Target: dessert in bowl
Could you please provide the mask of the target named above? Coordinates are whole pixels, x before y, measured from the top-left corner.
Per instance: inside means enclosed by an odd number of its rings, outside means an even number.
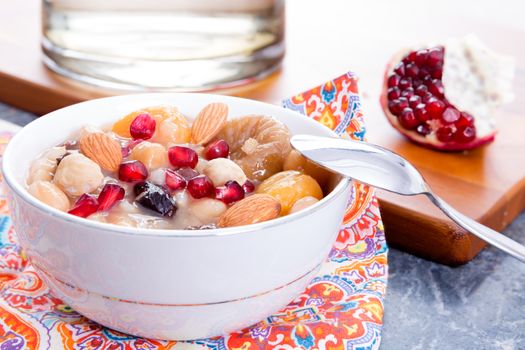
[[[320,185],[322,193],[313,184],[316,169],[289,154],[282,155],[281,163],[273,167],[252,168],[248,158],[250,143],[237,144],[242,137],[227,134],[243,119],[265,116],[282,124],[290,134],[303,133],[334,137],[333,132],[316,122],[289,110],[258,102],[230,97],[199,94],[142,94],[93,100],[56,111],[31,123],[12,139],[5,153],[3,167],[15,226],[22,246],[35,268],[56,295],[84,315],[106,326],[139,336],[167,339],[193,339],[218,335],[251,325],[283,307],[304,289],[327,255],[336,237],[350,193],[349,180],[331,175]],[[163,125],[151,132],[148,127],[132,131],[130,135],[118,135],[130,129],[132,123],[146,125],[152,121],[145,117],[135,121],[150,106],[177,106],[177,111],[188,120],[188,135],[184,140],[174,139],[164,144],[162,138],[186,132]],[[213,131],[204,126],[201,135],[193,130],[204,110],[225,105],[228,109],[227,116],[229,128]],[[106,134],[122,147],[120,163],[98,159],[103,152],[89,146],[89,139],[104,138]],[[52,164],[51,178],[39,177],[35,163],[51,150],[63,146],[68,152],[47,160]],[[153,166],[142,147],[149,149],[153,143],[162,145],[166,153],[159,167]],[[309,183],[311,190],[281,194],[280,184],[287,179],[293,183]],[[156,194],[166,199],[171,208],[155,207],[156,201],[143,201],[153,186]],[[196,215],[193,206],[211,202],[218,208],[212,215]],[[190,184],[193,178],[207,178],[212,185],[203,195]],[[138,161],[146,167],[147,175],[132,177],[127,164]],[[62,190],[62,205],[57,205],[41,195]],[[189,157],[177,158],[179,153],[190,153],[188,149],[197,153],[197,165],[192,155],[189,165],[176,163]],[[95,163],[103,175],[90,176],[78,186],[75,181],[89,173]],[[221,166],[216,172],[205,170],[217,158]],[[231,161],[246,175],[222,170],[232,166]],[[83,198],[93,204],[94,211],[86,214]],[[305,197],[314,197],[305,204],[294,207],[295,202]],[[185,188],[173,187],[173,177],[185,183]],[[230,149],[226,155],[223,147],[212,148],[226,140]],[[193,169],[194,174],[185,178],[183,168]],[[149,113],[158,126],[164,121]],[[271,216],[264,216],[265,208],[273,208]],[[87,125],[94,125],[101,130],[82,129]],[[119,131],[117,120],[128,124]],[[129,205],[132,218],[121,207]],[[80,165],[66,168],[80,160]]]

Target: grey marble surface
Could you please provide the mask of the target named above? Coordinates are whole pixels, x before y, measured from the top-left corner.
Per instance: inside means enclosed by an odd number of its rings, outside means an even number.
[[[487,248],[472,262],[462,267],[452,268],[436,264],[393,249],[389,252],[389,278],[387,296],[385,306],[385,320],[381,350],[409,349],[428,350],[434,349],[445,350],[495,349],[508,350],[525,350],[525,265],[493,248]],[[0,104],[0,119],[5,119],[20,125],[24,125],[33,119],[33,115]],[[506,231],[507,235],[525,244],[525,212]]]

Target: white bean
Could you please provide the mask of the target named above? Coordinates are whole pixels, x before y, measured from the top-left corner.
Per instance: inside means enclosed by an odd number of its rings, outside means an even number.
[[[205,198],[192,201],[189,209],[190,213],[196,217],[204,224],[212,223],[217,220],[219,216],[227,210],[227,206],[222,202],[218,200],[209,198]]]
[[[208,162],[204,168],[202,172],[210,178],[215,186],[222,186],[228,181],[232,180],[238,182],[241,186],[246,182],[247,178],[243,171],[236,163],[229,159],[223,158],[217,158]]]
[[[48,181],[39,181],[41,180],[33,182],[28,189],[29,193],[44,203],[62,211],[68,211],[70,207],[70,202],[67,196],[59,187],[52,183]]]
[[[35,160],[33,162],[31,165],[27,182],[28,186],[37,181],[50,181],[52,180],[57,167],[58,159],[65,155],[67,151],[65,147],[53,147],[47,151],[41,156]]]

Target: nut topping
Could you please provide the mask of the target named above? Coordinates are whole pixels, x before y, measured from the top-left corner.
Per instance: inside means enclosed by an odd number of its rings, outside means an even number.
[[[122,152],[119,143],[106,134],[97,132],[98,133],[90,133],[83,136],[80,140],[80,149],[83,154],[98,164],[102,168],[109,171],[116,171],[122,161]]]
[[[253,224],[273,219],[279,216],[281,209],[280,203],[270,195],[262,194],[255,194],[238,202],[229,208],[225,213],[220,216],[218,223],[218,227],[232,227]]]
[[[210,103],[200,111],[192,126],[191,135],[192,133],[192,139],[195,144],[205,144],[214,138],[223,128],[226,125],[228,113],[228,106],[222,103]]]

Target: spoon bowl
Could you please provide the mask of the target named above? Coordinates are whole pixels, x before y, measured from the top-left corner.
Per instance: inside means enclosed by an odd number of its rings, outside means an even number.
[[[379,146],[368,143],[339,138],[304,135],[296,135],[291,138],[291,145],[307,158],[325,168],[365,184],[402,195],[413,195],[424,194],[450,218],[462,227],[478,237],[504,251],[525,263],[525,246],[485,226],[457,211],[433,192],[417,169],[404,158],[393,152]]]

